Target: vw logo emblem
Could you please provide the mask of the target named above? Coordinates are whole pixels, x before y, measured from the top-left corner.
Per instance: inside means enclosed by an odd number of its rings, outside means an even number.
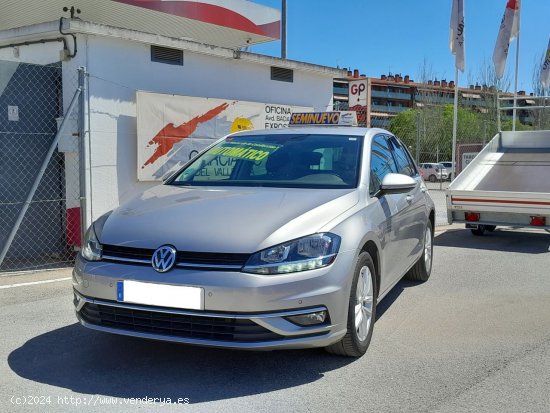
[[[158,272],[163,273],[168,271],[174,266],[176,259],[176,249],[169,245],[165,245],[160,247],[153,253],[152,258],[152,267]]]

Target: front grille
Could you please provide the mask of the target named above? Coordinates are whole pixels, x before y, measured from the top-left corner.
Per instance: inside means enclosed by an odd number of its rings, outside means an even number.
[[[249,257],[249,254],[233,253],[192,252],[186,251],[177,251],[176,264],[182,265],[189,264],[191,267],[193,264],[198,265],[206,266],[210,265],[215,266],[236,266],[240,267],[244,266]],[[111,245],[103,245],[103,255],[108,257],[107,260],[115,261],[118,259],[125,260],[140,260],[147,261],[148,265],[155,250],[153,249],[139,248]]]
[[[227,253],[214,253],[194,252],[178,251],[177,256],[177,262],[180,263],[203,264],[226,265],[235,265],[244,266],[249,257],[249,254]]]
[[[80,314],[84,321],[91,324],[123,330],[161,335],[174,337],[245,343],[267,341],[284,339],[284,337],[270,331],[248,319],[240,319],[225,317],[213,317],[197,315],[186,315],[163,312],[131,309],[106,305],[86,303],[81,310]]]
[[[104,255],[107,255],[112,257],[128,259],[134,259],[151,260],[154,249],[136,248],[120,246],[112,245],[103,245],[102,247]]]

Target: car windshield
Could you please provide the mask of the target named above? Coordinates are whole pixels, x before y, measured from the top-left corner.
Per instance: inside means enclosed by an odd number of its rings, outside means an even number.
[[[360,174],[360,161],[363,138],[359,136],[302,134],[257,134],[259,135],[231,136],[205,151],[166,183],[172,185],[203,186],[264,186],[288,188],[353,188],[357,186]]]

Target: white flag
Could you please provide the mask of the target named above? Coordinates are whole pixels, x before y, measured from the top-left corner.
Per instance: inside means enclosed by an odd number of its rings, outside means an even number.
[[[455,55],[455,67],[464,73],[465,61],[464,27],[464,9],[463,0],[453,0],[450,26],[450,49],[453,55]]]
[[[502,20],[493,55],[493,60],[497,76],[500,79],[503,75],[509,48],[510,42],[516,37],[519,32],[519,24],[520,0],[508,0]]]
[[[540,79],[541,85],[542,83],[543,88],[549,88],[550,86],[550,39],[549,42],[545,57],[543,64],[541,68]]]

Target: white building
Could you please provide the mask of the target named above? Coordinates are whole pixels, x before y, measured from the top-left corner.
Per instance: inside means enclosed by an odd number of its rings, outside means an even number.
[[[243,0],[222,1],[208,0],[182,3],[197,3],[196,8],[183,10],[177,15],[164,13],[161,2],[155,10],[139,7],[139,0],[78,0],[68,4],[62,1],[0,0],[0,119],[0,139],[6,139],[2,133],[16,128],[23,134],[34,128],[38,134],[49,126],[34,125],[39,117],[47,125],[56,116],[44,114],[44,107],[63,107],[57,115],[65,114],[78,85],[77,69],[84,66],[88,74],[87,93],[83,102],[83,112],[73,114],[58,147],[65,155],[63,183],[66,193],[65,207],[69,210],[66,233],[68,244],[76,243],[79,181],[87,183],[82,194],[88,199],[83,220],[86,226],[103,214],[136,194],[159,182],[138,181],[138,143],[136,93],[142,91],[188,96],[306,107],[321,110],[332,108],[333,78],[345,76],[342,70],[244,52],[243,48],[251,44],[275,39],[274,28],[278,31],[279,15],[277,11]],[[27,166],[16,164],[34,172],[23,181],[11,180],[13,189],[3,188],[11,194],[27,195],[45,151],[22,147],[13,149],[12,158],[22,151],[29,157],[38,157]],[[78,175],[79,130],[84,132],[86,172],[83,181]],[[0,248],[6,241],[16,219],[0,219]],[[36,73],[34,64],[58,67],[61,79]],[[0,175],[11,175],[16,166],[0,162]],[[57,93],[32,94],[49,82]],[[34,218],[30,214],[24,219],[36,221],[35,226],[45,219],[43,214]],[[65,5],[74,6],[72,19],[69,11],[63,11]],[[230,18],[217,20],[218,13],[227,13]],[[50,133],[44,138],[51,142],[56,133]],[[230,10],[220,8],[220,4],[229,4]]]

